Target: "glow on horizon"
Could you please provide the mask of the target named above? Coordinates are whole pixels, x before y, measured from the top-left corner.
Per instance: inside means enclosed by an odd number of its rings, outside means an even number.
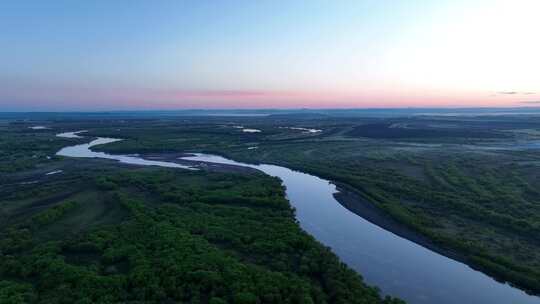
[[[272,2],[184,3],[161,1],[130,7],[98,1],[81,5],[63,1],[39,2],[21,5],[16,0],[0,5],[0,26],[11,29],[0,33],[0,53],[0,110],[74,110],[236,108],[471,107],[540,106],[540,40],[536,39],[539,23],[540,0],[501,1],[486,0],[466,1],[294,1],[285,5],[277,5]]]

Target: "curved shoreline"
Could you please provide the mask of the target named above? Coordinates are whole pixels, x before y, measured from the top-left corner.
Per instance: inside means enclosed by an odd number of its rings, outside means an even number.
[[[463,264],[476,271],[483,273],[499,283],[506,284],[512,287],[520,290],[532,296],[537,296],[540,294],[533,291],[515,284],[507,280],[503,277],[493,274],[487,269],[473,263],[467,255],[456,250],[446,248],[436,243],[428,237],[411,228],[404,223],[400,222],[389,214],[372,203],[355,189],[347,184],[329,179],[327,180],[335,185],[338,191],[332,195],[338,203],[345,208],[363,219],[389,232],[443,256]],[[184,156],[193,155],[193,153],[149,153],[140,155],[144,159],[148,159],[157,158],[165,161],[174,162],[186,165],[191,165],[198,162],[198,168],[217,172],[253,173],[255,171],[263,172],[259,169],[251,168],[238,165],[224,164],[201,161],[197,161],[185,160],[180,157]],[[289,167],[285,167],[300,172],[305,172],[301,168]],[[272,164],[270,161],[269,165],[282,166],[281,164]],[[327,179],[325,177],[321,177],[314,175],[320,178]],[[211,153],[214,155],[220,155],[217,153]]]
[[[498,276],[472,262],[467,255],[458,251],[443,247],[427,237],[409,227],[405,224],[398,221],[355,191],[347,189],[352,187],[332,181],[340,192],[334,194],[335,199],[346,209],[373,224],[392,233],[448,258],[464,264],[474,270],[482,273],[503,284],[507,284],[532,296],[539,296],[540,293],[534,291],[520,286],[513,283],[500,276]]]
[[[393,217],[370,202],[354,191],[346,189],[348,187],[341,184],[333,182],[339,191],[333,195],[341,205],[350,211],[371,223],[380,227],[396,235],[406,239],[430,250],[462,263],[469,265],[465,257],[457,252],[443,248],[432,241],[432,240],[393,218]]]
[[[431,239],[396,219],[380,208],[372,203],[354,188],[342,182],[337,182],[327,178],[330,183],[335,184],[337,192],[332,195],[338,203],[352,213],[373,224],[397,236],[407,240],[435,253],[465,265],[471,269],[481,273],[502,284],[507,285],[523,292],[530,296],[539,296],[540,294],[534,291],[521,286],[517,285],[501,276],[496,275],[488,269],[483,268],[479,265],[473,263],[467,254],[448,248],[436,243]],[[299,168],[286,166],[291,170],[312,174]],[[242,167],[237,165],[225,165],[230,167]],[[280,164],[265,163],[277,166],[284,166]],[[210,165],[216,163],[207,162],[202,162]],[[325,177],[314,175],[319,178],[326,179]]]

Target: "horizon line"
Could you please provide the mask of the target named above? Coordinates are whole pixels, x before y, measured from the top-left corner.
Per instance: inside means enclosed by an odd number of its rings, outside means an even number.
[[[283,108],[190,108],[168,109],[139,109],[129,110],[123,109],[101,110],[54,110],[36,111],[22,110],[0,111],[0,113],[88,113],[129,112],[169,112],[192,111],[273,111],[300,111],[305,110],[309,111],[324,110],[389,110],[421,110],[425,109],[440,110],[486,110],[490,109],[495,110],[499,109],[504,110],[519,109],[540,110],[540,106],[469,106],[452,106],[430,107],[422,107],[408,106],[406,107],[338,107],[334,108],[330,107],[326,108],[315,107]]]

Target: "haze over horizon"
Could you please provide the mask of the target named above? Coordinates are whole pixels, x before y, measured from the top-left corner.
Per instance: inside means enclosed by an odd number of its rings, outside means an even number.
[[[440,107],[507,107],[540,106],[540,82],[536,73],[540,70],[540,41],[536,38],[540,23],[540,2],[535,0],[499,1],[478,0],[474,1],[295,1],[283,3],[272,1],[233,1],[221,2],[199,1],[100,1],[84,2],[62,1],[3,1],[0,5],[0,103],[0,111],[62,111],[249,108],[351,108]]]

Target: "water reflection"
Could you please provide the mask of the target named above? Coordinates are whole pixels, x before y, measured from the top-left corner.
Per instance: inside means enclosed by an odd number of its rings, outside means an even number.
[[[177,168],[192,170],[196,170],[198,169],[172,162],[148,160],[135,156],[129,155],[115,155],[102,152],[95,152],[89,149],[94,146],[120,141],[120,139],[108,138],[97,138],[89,143],[66,147],[55,153],[60,156],[87,158],[99,158],[116,160],[122,163],[137,165],[158,166],[162,167]]]

